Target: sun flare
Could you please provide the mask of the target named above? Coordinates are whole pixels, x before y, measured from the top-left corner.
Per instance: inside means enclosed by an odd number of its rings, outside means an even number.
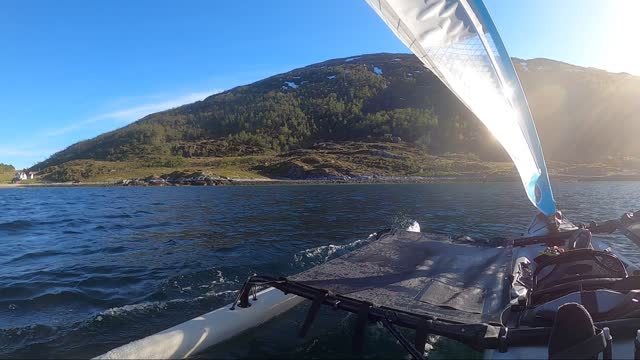
[[[602,2],[606,8],[604,14],[603,30],[605,35],[603,44],[600,44],[605,57],[604,59],[608,64],[607,69],[616,72],[628,72],[636,75],[640,75],[640,46],[638,40],[638,36],[640,32],[637,25],[638,21],[637,17],[640,12],[640,1],[636,0],[611,0]],[[591,31],[598,31],[594,29]]]

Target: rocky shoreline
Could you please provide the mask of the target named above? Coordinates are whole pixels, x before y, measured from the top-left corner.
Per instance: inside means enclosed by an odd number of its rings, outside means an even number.
[[[154,178],[126,180],[113,185],[120,186],[209,186],[232,185],[284,185],[307,184],[411,184],[465,182],[477,183],[494,182],[507,182],[520,181],[520,177],[514,173],[513,175],[443,176],[426,177],[422,176],[388,176],[374,175],[352,176],[337,176],[298,178],[270,178],[234,179],[222,176],[206,176],[171,178]],[[551,181],[564,182],[616,181],[640,181],[640,174],[613,174],[600,176],[574,175],[555,175],[551,177]]]
[[[453,176],[445,177],[397,176],[338,176],[301,179],[279,178],[252,178],[248,179],[230,178],[222,176],[214,176],[201,175],[193,177],[152,177],[141,179],[122,180],[115,182],[73,182],[57,183],[49,182],[22,184],[0,184],[0,188],[32,187],[159,187],[194,186],[236,186],[259,185],[306,185],[339,184],[417,184],[440,183],[456,183],[519,182],[520,178],[516,175],[484,176]],[[640,174],[623,174],[621,175],[589,176],[559,175],[552,176],[552,181],[561,182],[621,181],[640,181]]]
[[[226,185],[233,181],[232,179],[220,176],[212,176],[201,175],[197,176],[193,176],[187,177],[183,176],[177,177],[150,177],[142,179],[126,179],[115,183],[116,186],[211,186]]]
[[[198,173],[192,176],[172,176],[152,177],[141,179],[122,180],[114,184],[116,186],[205,186],[238,185],[313,184],[401,184],[424,183],[461,182],[479,182],[514,181],[520,179],[516,176],[452,176],[448,177],[400,176],[365,175],[355,176],[351,175],[300,177],[272,178],[234,179],[222,176],[208,175]]]

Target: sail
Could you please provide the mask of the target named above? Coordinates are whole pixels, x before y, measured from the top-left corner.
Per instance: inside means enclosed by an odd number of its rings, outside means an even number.
[[[555,215],[556,208],[541,147],[530,110],[519,80],[509,56],[487,11],[481,0],[366,0],[397,36],[487,127],[508,153],[516,166],[529,199],[541,212],[548,216]]]

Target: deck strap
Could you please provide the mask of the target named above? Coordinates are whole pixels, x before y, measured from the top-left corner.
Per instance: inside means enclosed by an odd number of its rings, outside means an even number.
[[[316,295],[308,311],[304,322],[302,327],[299,332],[299,337],[305,337],[308,331],[316,317],[317,313],[327,297],[327,291],[319,291]]]
[[[364,344],[364,340],[366,328],[369,320],[369,312],[371,308],[371,304],[364,302],[360,304],[357,314],[357,318],[354,330],[352,341],[353,352],[356,354],[361,354],[363,350]]]
[[[416,349],[424,351],[429,333],[428,330],[430,326],[428,320],[425,320],[418,323],[416,328],[415,337],[415,342],[414,344]]]

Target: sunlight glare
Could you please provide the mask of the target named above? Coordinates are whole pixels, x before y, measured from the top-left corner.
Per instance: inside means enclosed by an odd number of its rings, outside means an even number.
[[[640,1],[636,0],[611,0],[602,2],[604,18],[603,27],[606,35],[604,44],[593,44],[602,48],[605,64],[604,68],[614,72],[627,72],[636,75],[640,75],[640,48],[638,40],[639,31],[637,27],[638,17],[640,14]]]

